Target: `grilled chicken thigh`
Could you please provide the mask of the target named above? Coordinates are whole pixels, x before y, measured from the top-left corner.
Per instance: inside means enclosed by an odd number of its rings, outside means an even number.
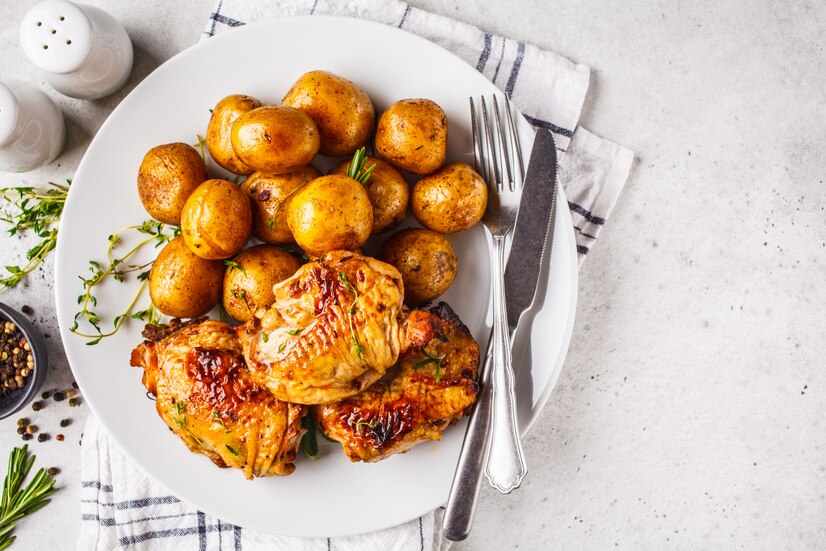
[[[233,467],[242,469],[247,479],[257,476],[288,475],[296,469],[293,463],[303,432],[301,427],[302,407],[280,401],[250,379],[241,351],[241,346],[233,328],[226,324],[201,318],[187,323],[176,321],[164,329],[148,325],[143,335],[148,339],[132,351],[131,365],[144,368],[143,385],[155,396],[157,411],[166,424],[180,437],[191,451],[207,455],[218,467]]]
[[[438,321],[435,335],[422,348],[411,348],[383,378],[356,396],[332,404],[312,406],[311,410],[321,430],[330,438],[342,443],[345,454],[353,461],[375,462],[397,453],[403,453],[423,441],[440,439],[443,431],[461,417],[475,401],[477,393],[476,379],[479,360],[479,348],[467,329],[444,302],[430,311]]]
[[[395,268],[375,259],[344,251],[333,251],[316,261],[303,265],[291,278],[274,285],[275,300],[271,308],[259,311],[246,325],[237,328],[252,379],[269,390],[277,399],[302,404],[328,403],[353,395],[378,380],[408,347],[427,342],[432,336],[435,322],[432,315],[421,311],[403,315],[402,308],[404,290],[401,276]]]

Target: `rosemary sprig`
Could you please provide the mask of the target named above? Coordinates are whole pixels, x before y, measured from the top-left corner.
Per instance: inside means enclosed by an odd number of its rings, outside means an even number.
[[[91,339],[86,345],[94,345],[99,343],[101,339],[115,334],[127,319],[138,319],[152,323],[160,321],[160,314],[153,305],[144,310],[133,312],[137,303],[148,283],[149,268],[154,261],[143,264],[126,264],[127,260],[133,256],[147,245],[154,242],[156,249],[179,234],[179,228],[173,227],[170,232],[165,224],[152,220],[147,220],[141,224],[126,227],[108,237],[107,264],[105,268],[95,260],[89,261],[91,275],[87,278],[79,276],[83,284],[84,293],[78,296],[78,302],[81,306],[81,310],[75,314],[70,331],[79,336]],[[92,309],[97,305],[97,298],[93,295],[95,288],[111,277],[118,282],[123,282],[126,275],[138,271],[137,279],[141,284],[125,312],[114,318],[112,331],[104,332],[101,328],[101,319]],[[116,256],[115,251],[122,242],[122,234],[133,230],[147,236],[121,256]],[[84,320],[95,329],[95,333],[84,333],[79,330],[79,322]]]
[[[35,455],[28,456],[27,444],[20,448],[14,448],[9,456],[8,471],[4,480],[2,498],[0,498],[0,551],[7,548],[15,541],[16,536],[12,535],[17,521],[41,508],[49,502],[47,498],[58,489],[54,487],[55,481],[43,468],[39,469],[31,481],[21,490],[22,484],[26,478],[35,460]]]
[[[18,187],[0,188],[0,199],[14,207],[16,213],[0,212],[0,221],[12,225],[7,232],[11,235],[32,230],[41,240],[26,252],[27,263],[23,266],[14,265],[5,267],[9,275],[0,279],[0,290],[15,287],[24,278],[40,266],[48,254],[56,247],[58,229],[51,227],[58,222],[63,210],[71,180],[67,180],[66,186],[49,182],[50,188]]]
[[[342,272],[338,272],[338,277],[345,287],[348,290],[354,294],[354,299],[348,310],[348,322],[351,335],[351,340],[357,356],[361,361],[362,357],[363,349],[357,337],[355,330],[353,317],[357,303],[360,297],[358,292],[355,288],[349,281],[347,275]]]
[[[365,185],[376,166],[375,163],[365,169],[365,165],[367,161],[366,154],[366,148],[363,147],[355,152],[352,160],[349,165],[345,174],[349,177],[354,179],[363,185]]]
[[[442,363],[443,358],[444,359],[444,355],[439,356],[433,355],[429,353],[422,347],[421,352],[425,357],[425,359],[418,362],[413,365],[412,369],[416,370],[422,367],[431,363],[435,363],[435,382],[440,382]]]

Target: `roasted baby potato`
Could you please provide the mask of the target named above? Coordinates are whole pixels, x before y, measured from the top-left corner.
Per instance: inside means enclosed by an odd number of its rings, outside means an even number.
[[[434,300],[448,289],[456,277],[458,266],[456,255],[450,243],[440,234],[424,229],[413,228],[401,231],[393,235],[382,245],[377,253],[376,258],[393,266],[401,273],[404,285],[404,303],[412,307]]]
[[[144,157],[140,166],[137,179],[139,197],[145,209],[154,218],[166,224],[180,225],[181,212],[188,197],[208,176],[203,159],[193,147],[184,143],[177,142],[161,145],[150,149]]]
[[[428,99],[405,99],[395,103],[382,113],[378,122],[375,138],[375,151],[383,158],[398,168],[416,174],[423,175],[432,173],[442,166],[446,157],[447,135],[447,120],[444,111],[434,102]]]
[[[231,257],[242,249],[251,233],[252,213],[249,198],[238,186],[229,181],[218,179],[211,179],[203,183],[190,195],[183,209],[181,220],[181,231],[186,243],[194,254],[206,259],[223,259]]]
[[[445,234],[465,230],[476,224],[483,216],[487,207],[488,191],[486,183],[469,165],[462,163],[451,163],[434,173],[421,179],[415,184],[411,197],[412,210],[417,220],[429,229]]]
[[[303,74],[290,89],[282,100],[282,104],[301,110],[312,118],[318,127],[321,142],[320,154],[331,156],[351,155],[358,149],[367,143],[375,123],[375,113],[371,100],[365,92],[351,81],[326,71],[313,71]]]
[[[301,265],[296,257],[274,245],[263,244],[251,247],[238,254],[226,269],[223,282],[223,305],[228,314],[234,319],[240,322],[247,322],[257,310],[271,306],[274,300],[273,286],[294,274]]]
[[[232,146],[231,136],[232,126],[236,119],[245,113],[262,106],[261,101],[249,96],[237,94],[226,97],[219,101],[212,111],[206,134],[206,144],[211,156],[219,165],[233,173],[245,175],[251,174],[254,170],[239,159]]]
[[[317,126],[307,114],[291,107],[283,106],[263,106],[247,112],[238,117],[232,125],[231,138],[233,150],[243,163],[256,170],[280,174],[286,173],[308,164],[318,152],[320,145],[320,138]]]
[[[363,245],[370,235],[373,223],[373,210],[366,191],[360,183],[348,176],[333,174],[315,179],[296,192],[288,206],[288,225],[297,244],[310,255],[319,256],[333,250],[354,250]]]
[[[383,160],[371,157],[366,157],[364,166],[368,168],[375,164],[375,166],[365,186],[373,211],[373,223],[371,234],[376,234],[395,227],[403,221],[406,214],[410,193],[408,185],[402,174],[391,165]],[[351,161],[346,161],[334,169],[332,173],[341,174],[346,173]]]
[[[149,280],[149,291],[152,304],[161,312],[172,317],[185,318],[197,317],[209,311],[221,297],[221,291],[224,274],[224,263],[220,260],[206,260],[192,253],[182,237],[178,236],[173,239],[161,250],[150,271]]]
[[[289,244],[294,242],[292,234],[287,223],[287,204],[297,190],[307,183],[322,175],[313,166],[308,165],[288,173],[280,175],[262,172],[255,172],[242,184],[241,189],[249,195],[252,208],[252,234],[260,240],[267,243],[282,244]]]

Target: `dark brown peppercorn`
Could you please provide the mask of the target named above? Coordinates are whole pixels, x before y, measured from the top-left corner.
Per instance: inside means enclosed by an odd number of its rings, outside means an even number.
[[[38,442],[44,442],[48,440],[49,440],[49,435],[45,433],[41,433],[38,437]]]
[[[64,435],[62,434],[57,434],[56,436],[56,440],[61,442],[64,441]]]
[[[39,411],[43,406],[41,402],[39,401],[35,401],[32,405],[32,410],[35,411]]]
[[[19,426],[17,429],[17,433],[21,435],[25,433],[26,432],[26,428],[23,426]]]
[[[60,427],[66,427],[70,425],[71,424],[71,420],[69,419],[62,419],[60,422]]]
[[[28,433],[24,433],[21,438],[25,441],[32,439],[32,435]]]
[[[54,467],[49,467],[46,472],[50,476],[55,476],[60,473],[60,470],[58,468]]]
[[[53,396],[54,400],[59,402],[60,401],[64,400],[65,397],[63,392],[57,391],[59,392],[55,392]]]
[[[32,315],[34,311],[33,310],[29,305],[24,305],[21,309],[24,314],[28,315]]]
[[[71,398],[68,402],[69,406],[72,407],[77,407],[80,403],[79,399],[75,398]]]
[[[41,394],[41,398],[45,400],[46,399],[48,399],[51,395],[51,391],[46,391]]]
[[[72,383],[72,387],[76,389],[80,388],[79,387],[77,383],[73,381]]]

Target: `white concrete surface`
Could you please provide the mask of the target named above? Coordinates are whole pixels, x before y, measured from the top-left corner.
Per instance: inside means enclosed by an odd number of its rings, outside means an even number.
[[[554,396],[525,444],[531,471],[522,489],[507,497],[484,490],[473,536],[453,549],[821,549],[826,547],[825,377],[822,305],[826,302],[826,55],[826,6],[813,0],[782,3],[727,0],[705,5],[680,2],[525,2],[413,0],[413,4],[551,49],[592,67],[592,83],[582,125],[635,150],[639,158],[626,189],[581,272],[578,316],[571,350]],[[68,148],[55,164],[30,174],[0,176],[1,185],[36,184],[70,178],[93,134],[126,92],[162,62],[195,42],[212,8],[212,0],[124,2],[89,0],[121,18],[135,43],[136,66],[125,91],[96,103],[73,100],[48,91],[67,116]],[[18,527],[18,549],[71,549],[79,531],[77,477],[82,409],[51,402],[44,411],[27,415],[54,436],[59,418],[75,418],[65,440],[32,445],[42,464],[60,466],[62,489],[48,508]],[[34,306],[36,321],[48,335],[54,364],[45,388],[66,387],[72,378],[61,352],[52,303],[50,263],[22,288],[0,294],[3,303]],[[0,0],[0,74],[43,84],[18,47],[16,24],[32,1]],[[0,264],[16,263],[32,241],[0,236]],[[0,422],[0,455],[18,441],[13,419]]]

